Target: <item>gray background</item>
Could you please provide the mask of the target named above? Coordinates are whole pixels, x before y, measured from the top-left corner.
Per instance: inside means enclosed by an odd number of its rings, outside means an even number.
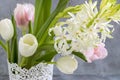
[[[54,71],[54,79],[52,80],[120,80],[120,57],[119,59],[120,55],[120,25],[117,24],[113,22],[110,24],[114,24],[115,28],[115,31],[113,33],[114,38],[112,39],[107,39],[106,43],[106,47],[108,50],[109,54],[107,58],[103,60],[94,61],[94,62],[90,64],[86,63],[79,59],[78,58],[79,62],[79,66],[77,70],[76,70],[74,74],[70,75],[66,75],[58,71],[58,70],[55,66]],[[13,12],[13,10],[18,2],[20,3],[31,2],[29,3],[34,3],[34,0],[0,0],[0,19],[7,18],[11,17],[10,16]],[[8,72],[7,68],[6,55],[0,46],[0,80],[8,80]],[[71,0],[69,4],[67,5],[74,5],[83,3],[86,0]],[[53,9],[54,9],[58,1],[59,0],[53,0]],[[117,1],[120,2],[120,0]],[[97,0],[99,1],[101,0]]]

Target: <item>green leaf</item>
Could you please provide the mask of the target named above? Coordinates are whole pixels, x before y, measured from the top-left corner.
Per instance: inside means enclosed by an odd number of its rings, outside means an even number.
[[[87,62],[87,60],[85,56],[82,54],[84,53],[76,52],[71,53],[73,54],[80,58],[86,62]]]
[[[40,24],[38,26],[39,21],[40,23],[39,19],[41,18],[39,18],[41,14],[42,10],[42,5],[44,0],[35,0],[35,13],[34,17],[35,15],[34,20],[34,33],[35,35]]]
[[[14,29],[14,35],[11,41],[11,46],[12,50],[11,57],[11,61],[14,63],[18,63],[18,47],[17,34],[16,23],[13,15],[12,17],[12,21]]]
[[[42,5],[43,9],[43,20],[44,22],[43,23],[47,20],[50,15],[51,11],[52,0],[44,0],[43,7]]]
[[[34,27],[34,35],[36,35],[41,26],[42,26],[49,16],[50,15],[51,7],[51,2],[53,1],[49,0],[36,0],[35,5],[35,14]]]
[[[40,46],[44,41],[44,39],[42,39],[47,37],[43,35],[49,34],[48,33],[48,29],[51,23],[59,12],[63,11],[67,4],[69,0],[59,0],[58,6],[56,8],[47,20],[41,27],[36,36],[38,40]]]
[[[55,49],[54,50],[54,45],[50,44],[52,45],[48,44],[50,45],[44,45],[40,46],[33,57],[32,63],[32,67],[33,66],[41,62],[50,62],[54,57],[57,53]]]

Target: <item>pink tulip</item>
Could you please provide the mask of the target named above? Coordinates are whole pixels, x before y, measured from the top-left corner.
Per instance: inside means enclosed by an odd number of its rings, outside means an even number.
[[[34,20],[34,12],[35,10],[33,5],[31,4],[17,4],[17,6],[14,11],[14,15],[16,22],[19,27],[27,27],[30,20],[31,21],[33,22]]]
[[[90,63],[95,60],[100,59],[104,59],[108,54],[108,53],[105,47],[105,44],[101,43],[102,44],[97,45],[97,47],[93,48],[91,48],[85,51],[84,54],[85,55],[88,62]]]

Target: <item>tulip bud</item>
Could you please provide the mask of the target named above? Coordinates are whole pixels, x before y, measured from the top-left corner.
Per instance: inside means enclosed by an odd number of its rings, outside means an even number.
[[[12,20],[6,19],[4,19],[0,21],[0,34],[4,40],[8,41],[9,40],[13,37],[14,33],[13,25],[11,21]]]
[[[37,40],[35,36],[31,34],[28,34],[24,35],[21,39],[20,37],[19,44],[19,51],[22,56],[27,57],[32,56],[35,52],[38,46],[38,44]]]
[[[15,20],[18,26],[19,27],[23,29],[27,28],[28,26],[29,21],[32,21],[33,23],[34,19],[34,12],[35,10],[33,5],[31,4],[17,4],[17,6],[14,11],[14,14]]]
[[[62,72],[66,74],[71,74],[77,69],[78,65],[78,63],[76,59],[72,56],[65,56],[60,58],[59,58],[57,62],[56,63],[57,68]]]

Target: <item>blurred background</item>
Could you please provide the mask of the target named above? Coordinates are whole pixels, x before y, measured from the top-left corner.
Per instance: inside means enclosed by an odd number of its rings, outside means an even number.
[[[75,73],[71,75],[67,75],[60,72],[59,71],[55,66],[54,69],[54,75],[53,80],[120,80],[120,25],[117,24],[113,22],[110,24],[113,24],[115,28],[115,31],[113,33],[113,37],[115,38],[111,39],[107,39],[106,42],[106,47],[108,51],[109,54],[106,59],[102,60],[95,61],[92,63],[86,63],[79,59],[78,58],[79,63],[79,67],[78,68],[75,72]],[[10,18],[11,14],[13,14],[13,11],[16,6],[17,3],[33,3],[34,5],[34,0],[0,0],[0,20],[6,18]],[[5,60],[7,60],[5,52],[3,51],[1,47],[0,48],[0,80],[9,80],[8,77],[7,61]],[[69,4],[68,5],[68,6],[72,6],[83,3],[86,0],[70,0]],[[54,9],[58,1],[59,0],[53,0],[53,4],[52,9]],[[99,2],[102,0],[96,0]],[[120,0],[118,0],[118,3],[120,3]],[[56,57],[58,57],[57,55]]]

